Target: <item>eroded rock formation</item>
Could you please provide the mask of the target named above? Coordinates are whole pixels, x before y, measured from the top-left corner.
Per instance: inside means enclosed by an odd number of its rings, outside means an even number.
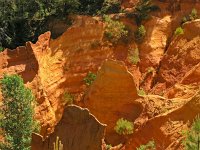
[[[116,123],[119,118],[124,118],[130,121],[134,121],[140,114],[143,108],[134,101],[138,98],[137,92],[132,75],[128,72],[126,68],[124,62],[109,60],[104,62],[100,70],[98,71],[97,78],[92,85],[89,90],[89,91],[84,100],[86,106],[101,122],[107,124],[108,126],[106,130],[106,141],[112,144],[117,144],[120,142],[124,142],[123,140],[121,141],[121,137],[117,135],[114,129]]]
[[[102,124],[91,114],[89,112],[87,109],[83,109],[77,106],[69,106],[65,108],[62,118],[55,128],[54,133],[50,134],[48,138],[47,139],[43,139],[42,135],[33,134],[32,145],[32,150],[54,150],[53,145],[53,144],[56,140],[57,136],[63,145],[64,150],[101,150],[102,148],[102,140],[104,137],[104,132],[106,125]]]

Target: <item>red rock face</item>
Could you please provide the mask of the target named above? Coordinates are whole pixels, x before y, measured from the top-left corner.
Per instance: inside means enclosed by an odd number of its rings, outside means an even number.
[[[59,137],[59,139],[63,145],[64,150],[65,149],[76,150],[101,150],[102,144],[102,140],[104,136],[105,125],[100,123],[87,109],[83,109],[77,106],[69,106],[65,108],[62,118],[58,124],[56,125],[55,130],[53,134],[50,134],[48,138],[44,140],[41,135],[33,134],[32,146],[31,150],[54,150],[53,143],[55,143],[57,137]]]
[[[101,122],[107,124],[108,126],[106,130],[106,141],[112,145],[117,144],[124,141],[114,130],[115,125],[118,119],[124,118],[130,121],[134,121],[138,117],[142,111],[142,107],[135,102],[138,97],[137,92],[133,78],[131,74],[127,70],[123,62],[118,62],[110,60],[104,62],[100,70],[98,71],[97,78],[93,84],[90,88],[89,91],[84,100],[86,106]]]
[[[166,54],[162,60],[158,78],[159,83],[160,82],[165,82],[167,85],[167,87],[180,82],[186,78],[185,75],[191,70],[197,66],[200,61],[199,45],[200,43],[199,35],[200,29],[200,19],[195,21],[184,24],[184,35],[180,36],[175,36],[173,40],[168,49]],[[195,80],[199,80],[198,76]],[[188,84],[190,83],[188,82],[184,82]]]

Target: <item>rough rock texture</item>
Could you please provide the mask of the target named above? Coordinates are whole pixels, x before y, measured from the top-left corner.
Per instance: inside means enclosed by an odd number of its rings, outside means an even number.
[[[32,146],[32,150],[53,150],[53,144],[58,136],[63,145],[64,149],[65,150],[101,150],[102,142],[102,140],[104,136],[105,125],[100,123],[87,109],[83,109],[77,106],[69,106],[65,108],[62,118],[55,128],[54,133],[50,134],[48,138],[43,141],[41,140],[43,140],[42,136],[34,134],[33,135]]]
[[[107,124],[108,126],[106,130],[106,141],[112,144],[116,144],[124,140],[120,141],[120,136],[118,136],[114,130],[114,126],[118,119],[124,118],[130,121],[134,121],[140,114],[142,110],[140,105],[138,105],[135,101],[138,97],[133,78],[131,74],[127,70],[123,62],[109,60],[104,62],[102,66],[97,75],[97,78],[92,85],[89,90],[89,91],[84,100],[85,105],[97,118],[99,120],[103,123]]]
[[[138,147],[142,143],[144,144],[151,140],[154,140],[156,144],[157,149],[170,149],[168,150],[175,149],[183,149],[182,145],[181,144],[183,137],[180,133],[184,130],[189,128],[188,127],[193,120],[200,112],[199,106],[200,100],[200,92],[198,90],[192,97],[185,99],[181,98],[180,97],[178,101],[184,100],[181,105],[177,108],[173,110],[167,112],[161,115],[157,116],[152,119],[148,120],[133,136],[126,146],[126,150],[131,150],[136,147]]]
[[[199,51],[200,43],[200,39],[199,35],[200,31],[200,20],[196,20],[191,22],[186,23],[183,27],[184,31],[184,35],[179,36],[175,36],[168,49],[167,52],[161,62],[161,64],[157,81],[161,83],[166,83],[167,88],[168,87],[178,82],[182,81],[186,74],[187,73],[195,67],[200,61],[200,55]],[[195,80],[199,80],[199,79],[198,75]],[[183,82],[186,83],[188,82]]]

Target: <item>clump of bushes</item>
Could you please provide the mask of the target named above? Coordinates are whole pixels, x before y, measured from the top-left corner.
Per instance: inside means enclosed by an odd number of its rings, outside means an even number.
[[[91,72],[90,71],[84,79],[85,84],[89,86],[94,82],[96,78],[96,74],[95,74]]]
[[[104,0],[104,1],[101,11],[102,14],[106,14],[117,13],[121,10],[121,0]]]
[[[106,25],[105,27],[105,31],[104,35],[108,41],[113,42],[111,43],[115,44],[120,40],[125,39],[128,35],[128,31],[123,23],[119,21],[112,20],[109,16],[106,15],[103,17]]]
[[[120,119],[116,122],[116,127],[115,125],[114,129],[119,135],[128,135],[133,133],[134,127],[133,123],[125,119],[122,118]]]
[[[179,35],[183,35],[184,33],[184,31],[182,27],[178,27],[178,29],[177,27],[174,33],[174,34],[178,36]]]
[[[136,42],[141,43],[144,39],[146,34],[146,30],[144,26],[142,25],[138,27],[138,28],[134,33],[134,35]]]
[[[155,141],[149,141],[146,145],[142,145],[138,148],[135,150],[156,150]]]
[[[192,125],[190,130],[185,132],[184,134],[186,138],[185,139],[183,142],[183,146],[184,145],[186,150],[196,150],[200,148],[199,146],[200,144],[200,117],[198,116],[197,116],[194,121]]]
[[[142,21],[147,19],[151,16],[150,15],[151,12],[159,10],[159,7],[153,4],[151,0],[140,0],[137,4],[134,10],[130,13],[127,15],[134,18],[136,23],[138,26],[141,25]]]
[[[188,22],[188,21],[192,21],[198,19],[199,18],[197,10],[195,8],[193,9],[192,9],[191,13],[187,16],[183,17],[182,22],[182,24]]]
[[[132,64],[137,65],[140,61],[139,52],[138,48],[137,48],[133,50],[129,50],[129,54],[128,59]]]
[[[71,94],[67,92],[65,92],[63,96],[64,103],[67,104],[73,104],[74,98],[75,97]]]

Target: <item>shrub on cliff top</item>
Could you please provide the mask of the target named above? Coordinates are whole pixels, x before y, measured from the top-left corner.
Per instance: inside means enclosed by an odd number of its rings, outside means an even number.
[[[133,133],[134,128],[133,123],[125,119],[122,118],[120,119],[116,122],[116,127],[115,125],[114,129],[119,135],[128,135]]]
[[[102,14],[106,14],[117,13],[120,11],[121,7],[121,0],[104,0],[104,1],[101,11]]]
[[[183,16],[182,23],[182,24],[187,22],[190,21],[195,20],[199,18],[197,10],[194,8],[193,8],[190,14],[184,17]]]
[[[105,15],[104,16],[104,20],[106,25],[105,30],[104,36],[105,36],[107,40],[108,40],[114,44],[115,44],[120,40],[125,39],[128,35],[128,31],[123,23],[119,21],[115,21],[110,18],[109,16]]]
[[[132,12],[128,14],[128,16],[136,18],[135,19],[135,21],[137,25],[141,25],[142,21],[148,19],[150,17],[150,13],[153,11],[159,10],[159,7],[153,4],[151,0],[140,0],[137,4],[135,8]]]

